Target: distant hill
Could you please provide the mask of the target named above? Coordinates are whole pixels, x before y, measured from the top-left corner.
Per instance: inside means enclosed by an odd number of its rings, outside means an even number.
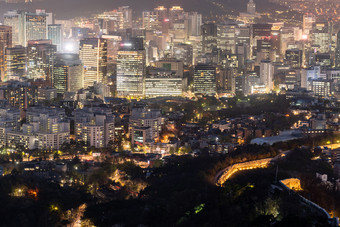
[[[54,13],[57,19],[67,19],[79,16],[86,16],[106,10],[113,9],[117,7],[127,5],[132,7],[136,13],[140,13],[144,10],[149,10],[159,5],[163,5],[167,7],[175,5],[180,5],[187,11],[197,11],[205,15],[214,14],[222,14],[223,12],[220,7],[216,6],[213,2],[221,3],[226,10],[241,11],[245,11],[248,0],[123,0],[125,1],[119,0],[46,0],[42,2],[21,4],[9,4],[2,2],[0,4],[0,15],[11,9],[18,9],[33,10],[37,8],[46,10]],[[275,8],[281,7],[272,3],[267,0],[255,0],[258,10],[262,11]]]

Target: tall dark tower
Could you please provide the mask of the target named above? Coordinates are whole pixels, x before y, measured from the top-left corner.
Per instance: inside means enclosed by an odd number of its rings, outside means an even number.
[[[335,54],[335,67],[340,67],[340,30],[337,34],[337,42]]]

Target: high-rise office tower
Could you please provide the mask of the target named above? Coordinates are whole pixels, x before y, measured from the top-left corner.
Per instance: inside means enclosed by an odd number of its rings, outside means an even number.
[[[145,11],[144,10],[142,19],[143,24],[143,28],[145,28],[147,30],[159,30],[164,32],[167,33],[171,22],[169,18],[168,9],[163,6],[159,6],[152,11]]]
[[[305,35],[309,35],[310,34],[312,29],[313,29],[313,25],[316,21],[316,19],[315,15],[309,13],[304,15],[303,16],[303,32]]]
[[[251,27],[249,26],[238,26],[236,29],[236,40],[237,44],[248,44],[246,45],[250,46],[251,32]]]
[[[44,10],[37,10],[35,11],[37,12],[33,13],[28,12],[24,13],[24,37],[22,45],[26,46],[28,41],[33,40],[38,40],[47,39],[47,27],[48,23],[47,21],[48,17],[48,13],[47,15]]]
[[[200,64],[195,66],[194,71],[194,93],[197,94],[203,94],[214,95],[216,92],[216,67],[212,65],[202,64]]]
[[[285,59],[287,63],[291,65],[292,68],[297,69],[301,68],[302,64],[302,50],[296,49],[290,49],[285,51]]]
[[[145,51],[143,45],[143,40],[136,38],[126,42],[121,43],[121,48],[118,52],[117,61],[117,90],[118,96],[124,96],[122,97],[131,96],[144,96],[144,86],[143,82],[145,74],[146,69],[145,65],[146,59]]]
[[[251,48],[251,28],[248,26],[238,26],[235,31],[236,33],[236,44],[240,46],[244,46],[245,50],[244,56],[245,60],[250,59],[251,53],[252,55]]]
[[[76,54],[58,54],[56,60],[54,67],[52,82],[52,86],[56,88],[58,93],[62,94],[65,92],[76,92],[82,88],[83,88],[83,81],[84,83],[83,73],[84,69],[78,55]]]
[[[33,40],[28,42],[27,53],[27,60],[28,78],[35,79],[39,78],[43,78],[45,79],[50,78],[53,74],[53,66],[55,61],[56,53],[56,46],[52,44],[52,40]]]
[[[170,96],[179,96],[182,94],[183,88],[183,79],[181,75],[176,74],[176,71],[174,71],[162,68],[153,68],[149,70],[148,71],[148,75],[146,75],[145,82],[145,96],[147,97]]]
[[[286,50],[288,49],[288,46],[296,43],[295,41],[297,37],[295,35],[295,29],[297,28],[291,27],[283,27],[282,29],[281,27],[280,43],[281,49],[281,55],[284,55]]]
[[[10,48],[12,45],[12,28],[8,26],[2,25],[0,25],[0,65],[1,81],[4,81],[6,78],[6,74],[5,76],[6,71],[5,52],[6,48]]]
[[[210,23],[202,25],[202,52],[205,53],[212,53],[213,49],[217,48],[217,28],[216,24],[212,23]]]
[[[110,34],[119,31],[123,29],[131,29],[132,27],[132,9],[128,6],[123,6],[116,9],[115,9],[111,11],[107,11],[100,14],[96,17],[97,19],[98,24],[99,28],[99,32],[103,34]]]
[[[247,13],[252,14],[252,15],[256,14],[256,5],[253,0],[250,0],[247,5]]]
[[[132,8],[128,6],[123,6],[118,8],[118,11],[122,13],[123,17],[123,29],[127,29],[132,28]]]
[[[57,49],[57,52],[61,52],[62,51],[63,41],[63,32],[62,25],[60,24],[52,24],[48,25],[48,39],[51,40],[53,45],[56,45]]]
[[[169,19],[168,9],[163,6],[159,6],[156,8],[154,8],[154,12],[156,12],[159,18],[159,20],[162,20],[160,21],[164,20]]]
[[[169,19],[171,23],[174,23],[180,20],[183,20],[184,18],[184,13],[185,15],[184,9],[179,6],[173,6],[173,7],[169,9]]]
[[[252,26],[252,30],[251,49],[252,55],[251,57],[255,56],[260,52],[264,53],[264,55],[268,55],[268,54],[271,47],[272,24],[253,24]],[[268,56],[265,56],[264,59],[268,58]],[[258,59],[256,60],[260,60],[262,59]],[[260,45],[260,47],[257,46]]]
[[[202,18],[202,14],[200,14],[196,12],[190,12],[189,14],[188,12],[186,16],[187,20],[187,24],[188,36],[200,36],[201,34]]]
[[[336,50],[335,53],[335,67],[340,67],[340,30],[337,34]]]
[[[143,14],[143,28],[147,30],[156,30],[161,29],[161,21],[159,17],[159,15],[157,11],[144,11]]]
[[[11,47],[12,45],[12,28],[9,26],[4,25],[0,25],[0,42],[5,48],[7,47]]]
[[[184,64],[189,66],[193,64],[193,48],[191,45],[183,43],[177,43],[179,44],[175,44],[173,48],[173,57],[179,60],[183,61]]]
[[[6,49],[6,53],[5,57],[7,66],[6,67],[6,73],[7,79],[9,79],[13,76],[17,76],[21,77],[26,75],[26,48],[21,46],[14,46],[16,47],[8,48]]]
[[[315,50],[321,53],[328,53],[330,50],[331,43],[332,25],[330,22],[316,22],[313,24],[312,35],[312,47],[316,49]]]
[[[12,27],[12,44],[14,45],[18,45],[22,44],[23,41],[21,39],[23,38],[21,34],[22,34],[23,27],[22,18],[22,14],[17,11],[13,10],[14,11],[8,11],[8,12],[4,14],[4,25],[6,25]]]
[[[273,79],[274,75],[274,68],[272,62],[267,60],[262,60],[260,64],[260,83],[264,84],[266,87],[267,92],[270,92],[274,87],[274,83]]]
[[[232,54],[234,54],[236,50],[236,34],[237,24],[231,23],[227,24],[219,24],[217,27],[217,47],[222,50],[226,50],[231,51]]]
[[[79,56],[83,64],[84,70],[84,87],[86,88],[90,86],[93,86],[94,82],[101,83],[106,83],[107,71],[107,40],[100,38],[89,38],[80,41],[80,45]]]
[[[47,13],[43,10],[36,10],[36,12],[31,12],[11,11],[7,12],[4,16],[4,24],[12,27],[13,33],[14,34],[13,39],[13,45],[21,45],[26,47],[29,40],[34,40],[47,39],[47,25],[51,19],[52,15]]]
[[[161,31],[164,33],[168,33],[169,27],[170,29],[171,22],[169,18],[169,13],[168,9],[163,6],[160,6],[156,8],[153,10],[157,13],[161,26]]]
[[[111,34],[111,33],[119,31],[120,29],[124,29],[124,16],[122,12],[118,10],[114,10],[110,11],[107,11],[97,16],[97,20],[99,28],[99,31],[97,32],[104,34]]]

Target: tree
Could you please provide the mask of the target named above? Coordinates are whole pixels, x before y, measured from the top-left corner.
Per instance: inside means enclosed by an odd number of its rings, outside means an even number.
[[[174,154],[177,152],[175,147],[170,147],[169,152],[169,154],[173,155]]]
[[[185,147],[183,146],[179,148],[178,153],[178,154],[183,155],[188,154],[192,151],[191,146],[187,146]]]

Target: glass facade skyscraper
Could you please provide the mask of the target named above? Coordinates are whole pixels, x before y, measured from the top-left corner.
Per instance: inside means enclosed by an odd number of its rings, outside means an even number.
[[[105,83],[107,78],[107,40],[99,38],[89,38],[80,41],[80,48],[79,55],[84,67],[84,87],[86,88],[90,86],[93,86],[94,82],[101,83]]]
[[[48,25],[48,39],[51,40],[53,45],[56,45],[57,49],[57,52],[61,52],[62,51],[63,39],[63,32],[62,25],[60,24],[52,24]]]
[[[117,90],[118,96],[124,96],[122,97],[131,96],[144,96],[144,89],[143,82],[145,74],[145,51],[141,41],[136,39],[129,42],[125,42],[121,44],[121,48],[118,52],[117,61]]]
[[[194,93],[199,94],[215,94],[216,92],[216,67],[212,65],[204,64],[200,64],[195,66],[194,73]]]

